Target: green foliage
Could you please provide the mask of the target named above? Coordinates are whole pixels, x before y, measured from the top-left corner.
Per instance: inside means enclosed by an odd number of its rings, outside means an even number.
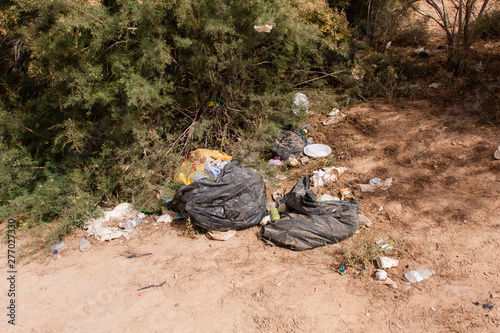
[[[492,10],[484,15],[484,17],[480,19],[477,23],[477,34],[482,38],[496,38],[500,37],[500,10]]]
[[[61,221],[51,237],[57,238],[83,222],[99,204],[111,205],[128,201],[144,209],[158,204],[157,194],[174,192],[171,180],[177,166],[191,148],[207,148],[233,151],[239,148],[237,137],[245,144],[252,135],[259,136],[260,143],[250,150],[264,153],[280,128],[296,126],[300,118],[292,116],[293,85],[316,76],[310,69],[329,70],[331,60],[344,53],[342,44],[348,37],[347,22],[342,14],[322,5],[302,8],[304,1],[284,0],[220,0],[212,1],[176,0],[154,1],[120,0],[112,1],[21,0],[2,3],[0,19],[0,75],[0,150],[0,185],[2,189],[2,219],[23,215],[29,227],[57,219]],[[253,26],[263,24],[273,25],[272,33],[258,33]]]

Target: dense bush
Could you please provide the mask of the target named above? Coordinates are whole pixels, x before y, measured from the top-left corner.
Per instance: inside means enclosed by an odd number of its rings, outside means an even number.
[[[246,137],[264,122],[275,123],[274,129],[291,124],[290,107],[293,84],[309,79],[315,72],[330,70],[333,59],[344,56],[343,43],[348,36],[347,21],[343,15],[320,2],[309,8],[303,7],[304,1],[282,0],[218,0],[214,1],[174,0],[154,1],[120,0],[92,1],[41,0],[36,1],[21,0],[3,3],[0,19],[0,55],[1,65],[0,144],[1,219],[25,214],[28,226],[47,222],[62,214],[67,220],[61,233],[82,222],[102,200],[112,203],[127,200],[139,206],[154,203],[156,190],[168,188],[176,165],[189,150],[195,146],[231,150],[237,138]],[[272,33],[258,33],[253,25],[273,24]]]

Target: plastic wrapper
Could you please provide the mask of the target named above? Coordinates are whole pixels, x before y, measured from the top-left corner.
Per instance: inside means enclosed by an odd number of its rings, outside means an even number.
[[[192,183],[205,177],[211,177],[210,173],[205,172],[205,164],[210,158],[214,160],[220,160],[221,162],[228,161],[232,160],[232,156],[230,156],[222,152],[216,150],[198,149],[197,150],[190,152],[187,159],[183,162],[179,168],[174,180],[182,183],[188,185]]]

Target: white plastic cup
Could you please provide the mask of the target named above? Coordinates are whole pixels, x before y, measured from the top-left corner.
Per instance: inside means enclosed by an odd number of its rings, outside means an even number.
[[[380,269],[385,269],[389,268],[398,267],[399,265],[399,260],[387,257],[377,257],[376,262],[377,260],[377,264]]]
[[[377,271],[375,275],[377,279],[381,281],[385,281],[387,278],[387,272],[381,269],[377,269]]]

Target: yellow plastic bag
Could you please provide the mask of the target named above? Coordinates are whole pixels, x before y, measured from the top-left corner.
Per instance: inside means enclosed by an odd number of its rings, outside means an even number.
[[[179,181],[187,185],[191,184],[194,181],[204,176],[208,176],[205,172],[204,166],[206,161],[210,158],[212,158],[215,160],[228,161],[232,160],[232,156],[230,156],[218,150],[199,149],[189,153],[188,157],[181,165],[174,179],[175,181]]]

